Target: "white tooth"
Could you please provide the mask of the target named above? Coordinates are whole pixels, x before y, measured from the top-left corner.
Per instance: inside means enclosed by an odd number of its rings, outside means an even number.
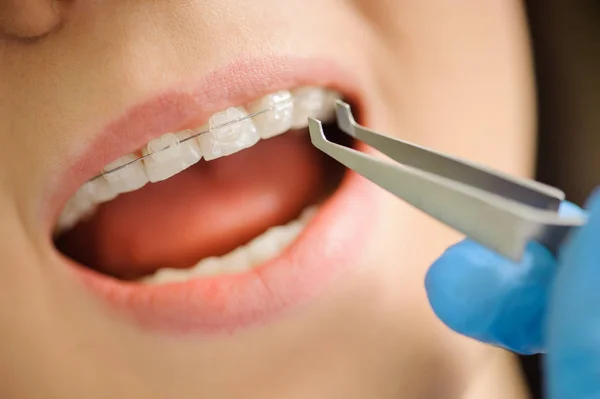
[[[57,223],[56,230],[56,234],[73,228],[77,223],[93,214],[96,209],[96,204],[84,184],[77,192],[65,205]]]
[[[249,269],[251,265],[250,260],[248,253],[244,247],[240,247],[221,258],[219,272],[224,273],[237,273],[242,272]]]
[[[269,231],[264,233],[252,240],[247,249],[250,262],[253,265],[257,265],[262,263],[269,259],[273,258],[278,252],[280,248],[278,240],[274,240],[271,235]]]
[[[291,91],[294,98],[294,115],[292,127],[295,129],[306,128],[308,125],[308,118],[311,117],[319,119],[326,123],[334,117],[334,102],[340,96],[336,93],[322,88],[312,87],[304,87]]]
[[[291,223],[287,225],[285,231],[286,235],[284,240],[282,241],[283,247],[287,247],[297,238],[306,225],[298,220]]]
[[[218,274],[220,270],[220,259],[216,257],[210,257],[204,259],[192,268],[191,272],[193,276],[208,276]]]
[[[241,150],[252,146],[257,143],[260,138],[255,125],[250,119],[238,120],[248,115],[242,106],[237,108],[230,108],[225,111],[217,113],[209,119],[209,123],[210,133],[199,136],[198,140],[200,144],[201,151],[207,161],[232,154]],[[225,126],[221,125],[228,124]]]
[[[162,284],[178,282],[187,280],[181,271],[177,269],[165,268],[166,269],[161,269],[152,275],[144,278],[140,281],[154,284]]]
[[[149,142],[144,150],[145,150],[145,154],[151,153],[150,158],[159,163],[166,163],[180,156],[181,150],[179,141],[173,133],[167,133],[160,137]]]
[[[341,94],[335,91],[327,90],[326,93],[325,103],[320,113],[317,114],[316,118],[324,122],[330,122],[334,121],[335,117],[335,104],[337,100],[341,100],[342,98]]]
[[[57,223],[57,227],[56,232],[62,232],[70,229],[75,226],[78,222],[90,217],[95,213],[98,204],[108,201],[116,197],[116,193],[111,190],[110,185],[104,178],[96,178],[85,183],[66,204]]]
[[[87,182],[82,186],[81,190],[87,193],[90,199],[96,204],[98,204],[109,201],[115,198],[118,193],[113,190],[110,183],[104,178],[100,177]]]
[[[186,130],[180,131],[175,134],[176,138],[180,141],[181,144],[186,144],[190,146],[194,150],[195,154],[198,154],[201,158],[202,156],[198,142],[196,137],[190,137],[195,134],[193,130]]]
[[[277,252],[280,252],[283,247],[284,247],[286,239],[286,235],[285,230],[287,226],[276,226],[271,228],[270,228],[267,233],[269,234],[271,240],[274,242],[277,247]]]
[[[73,201],[69,200],[66,204],[57,222],[55,233],[61,233],[68,230],[72,229],[77,223],[81,218],[81,213],[76,205]]]
[[[315,205],[316,206],[311,206],[304,209],[301,214],[299,218],[301,222],[301,223],[306,224],[314,217],[319,209],[319,207]]]
[[[268,109],[273,108],[273,109],[255,116],[253,119],[261,138],[266,139],[286,132],[291,129],[294,115],[294,107],[290,91],[279,91],[268,95],[248,105],[248,113],[253,114]]]
[[[78,213],[72,210],[72,207],[66,206],[63,210],[57,222],[54,232],[55,235],[57,235],[70,230],[76,225],[80,218]]]
[[[167,179],[172,176],[193,165],[201,159],[201,155],[198,143],[195,139],[191,139],[184,142],[179,141],[192,135],[193,131],[189,130],[176,133],[177,134],[169,133],[164,135],[157,139],[150,141],[147,146],[143,151],[143,155],[152,154],[143,160],[146,172],[148,177],[151,182],[156,182]]]
[[[135,162],[115,171],[105,174],[104,177],[109,183],[112,190],[117,193],[123,193],[137,190],[145,185],[149,181],[142,162]],[[106,166],[104,170],[107,172],[124,165],[137,159],[136,155],[130,154],[122,157]]]
[[[280,250],[286,246],[288,244],[289,240],[289,236],[287,232],[288,225],[284,226],[278,226],[271,228],[270,235],[271,233],[272,239],[276,241],[278,245]]]

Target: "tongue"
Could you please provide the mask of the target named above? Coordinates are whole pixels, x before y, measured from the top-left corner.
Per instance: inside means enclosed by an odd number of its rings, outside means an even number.
[[[94,217],[60,238],[58,245],[65,253],[82,263],[105,273],[122,278],[133,278],[148,274],[161,267],[188,267],[205,257],[223,254],[248,241],[273,225],[282,224],[296,216],[303,208],[317,200],[324,190],[324,157],[310,145],[305,134],[289,133],[282,136],[260,142],[252,148],[224,158],[198,164],[163,182],[148,185],[138,191],[120,195],[117,199],[101,206]]]

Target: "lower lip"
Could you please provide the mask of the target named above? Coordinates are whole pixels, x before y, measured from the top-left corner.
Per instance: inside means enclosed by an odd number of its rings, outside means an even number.
[[[376,219],[375,209],[376,189],[362,177],[350,172],[337,192],[321,207],[318,213],[295,242],[278,257],[245,273],[198,278],[185,282],[153,286],[117,280],[68,261],[77,276],[92,293],[98,296],[119,314],[145,328],[171,333],[212,333],[227,332],[252,325],[268,323],[320,295],[336,281],[343,273],[354,265],[367,244]]]

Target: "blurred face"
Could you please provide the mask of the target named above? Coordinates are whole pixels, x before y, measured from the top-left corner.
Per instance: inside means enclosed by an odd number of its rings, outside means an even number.
[[[2,398],[91,397],[169,398],[174,397],[390,398],[458,393],[488,352],[445,331],[428,310],[422,282],[426,266],[457,236],[365,180],[347,172],[312,147],[306,129],[308,116],[330,123],[335,98],[349,102],[358,121],[374,129],[517,174],[529,174],[533,144],[529,61],[524,18],[519,2],[456,1],[446,6],[437,1],[335,0],[185,1],[0,0],[0,363],[5,365],[0,390]],[[325,130],[344,139],[332,124]]]

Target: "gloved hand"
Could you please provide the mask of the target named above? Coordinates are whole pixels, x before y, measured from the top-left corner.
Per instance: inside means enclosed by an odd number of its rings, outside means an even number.
[[[592,197],[587,207],[589,222],[575,231],[562,247],[556,260],[542,245],[531,243],[520,264],[511,263],[468,239],[448,249],[431,267],[426,278],[426,287],[431,305],[439,318],[451,328],[464,335],[523,354],[545,353],[546,391],[550,399],[567,399],[600,398],[600,192]],[[560,212],[582,212],[578,207],[565,203]]]

